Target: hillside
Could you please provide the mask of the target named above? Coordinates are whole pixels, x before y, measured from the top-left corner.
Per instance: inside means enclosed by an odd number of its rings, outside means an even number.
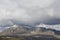
[[[47,29],[43,27],[33,27],[29,28],[26,26],[22,26],[14,25],[9,28],[1,32],[0,35],[7,36],[17,37],[28,36],[34,36],[38,37],[36,36],[40,37],[37,35],[44,35],[53,36],[59,38],[60,38],[60,35],[58,33],[60,32],[53,29]]]
[[[2,35],[7,35],[18,34],[23,34],[30,31],[29,30],[29,29],[23,26],[21,26],[13,25],[13,26],[7,29],[0,33]]]

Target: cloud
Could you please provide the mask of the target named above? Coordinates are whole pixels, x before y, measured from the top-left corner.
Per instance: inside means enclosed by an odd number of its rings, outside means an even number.
[[[41,23],[50,24],[60,24],[60,9],[59,2],[60,4],[59,0],[0,0],[0,26],[11,26],[9,25],[20,24],[18,25],[22,24],[27,25],[35,26]],[[58,22],[58,20],[59,20],[59,21]]]
[[[42,8],[45,7],[49,6],[50,4],[51,6],[51,2],[52,4],[54,0],[18,0],[18,2],[17,0],[18,4],[24,7],[31,8],[29,7],[34,7],[38,6]]]

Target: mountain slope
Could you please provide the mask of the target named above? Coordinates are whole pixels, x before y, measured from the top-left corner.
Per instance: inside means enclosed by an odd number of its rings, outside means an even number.
[[[6,35],[17,34],[23,34],[30,31],[29,28],[23,26],[19,26],[15,25],[7,29],[0,33],[2,35]]]

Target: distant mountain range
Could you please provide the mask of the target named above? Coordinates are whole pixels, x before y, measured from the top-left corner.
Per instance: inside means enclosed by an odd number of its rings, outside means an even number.
[[[14,25],[9,28],[1,32],[0,35],[14,35],[21,34],[19,35],[24,34],[33,34],[37,33],[36,34],[41,33],[44,34],[42,33],[48,34],[46,33],[51,34],[60,34],[60,31],[56,31],[58,30],[47,28],[49,29],[42,27],[32,27],[22,26]]]

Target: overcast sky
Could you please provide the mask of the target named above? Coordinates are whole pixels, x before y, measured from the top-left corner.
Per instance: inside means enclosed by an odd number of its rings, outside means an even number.
[[[21,25],[21,24],[33,26],[37,25],[41,23],[48,24],[49,25],[60,24],[60,0],[0,0],[0,27],[4,27],[16,24],[17,25]]]

